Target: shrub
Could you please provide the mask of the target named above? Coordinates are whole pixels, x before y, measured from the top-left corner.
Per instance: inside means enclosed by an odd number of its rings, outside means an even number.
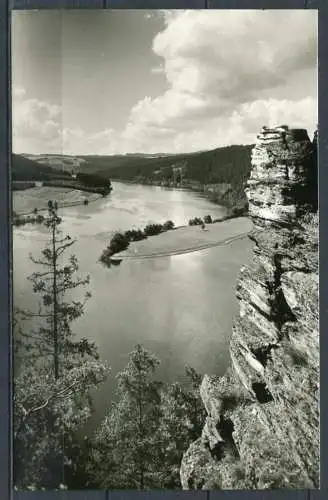
[[[206,215],[203,220],[204,220],[204,223],[207,224],[211,224],[213,221],[211,215]]]
[[[232,217],[237,217],[241,216],[245,214],[247,210],[247,207],[236,207],[231,210]]]
[[[108,246],[102,253],[100,257],[100,261],[106,264],[110,267],[111,263],[111,262],[110,258],[112,254]]]
[[[147,236],[142,230],[138,229],[139,230],[134,231],[134,236],[132,237],[134,237],[133,241],[139,241],[147,238]]]
[[[144,232],[139,229],[137,230],[132,229],[134,230],[127,230],[124,234],[124,235],[129,242],[135,241],[139,241],[143,239],[146,239],[147,237]]]
[[[108,247],[111,253],[112,254],[117,253],[124,250],[128,247],[129,243],[129,241],[125,235],[121,233],[116,233],[111,240],[109,247]]]
[[[149,224],[144,228],[144,232],[147,236],[151,236],[156,235],[162,232],[163,230],[163,225],[161,224]]]
[[[129,242],[133,241],[133,236],[134,230],[127,230],[126,232],[125,230],[124,236]]]
[[[197,217],[193,219],[190,219],[188,224],[191,226],[198,225],[202,225],[203,223],[202,219]]]
[[[166,221],[163,225],[163,230],[166,231],[174,229],[175,224],[174,223],[173,221],[170,220]]]

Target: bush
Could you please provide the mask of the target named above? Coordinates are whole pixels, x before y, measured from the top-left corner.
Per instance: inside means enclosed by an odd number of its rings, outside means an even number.
[[[124,250],[128,247],[129,243],[128,239],[124,234],[120,233],[116,233],[111,240],[110,244],[108,248],[111,254],[112,255],[119,252]]]
[[[147,236],[151,236],[160,234],[163,230],[163,225],[161,224],[149,224],[144,228],[144,232],[146,235]]]
[[[110,267],[111,263],[110,256],[111,258],[112,254],[108,246],[102,253],[99,260],[104,263]]]
[[[144,232],[139,229],[137,230],[127,230],[124,234],[124,235],[129,242],[135,241],[139,241],[147,238],[147,237]]]
[[[140,241],[147,238],[147,236],[143,231],[139,229],[139,230],[134,231],[133,241]]]
[[[233,217],[238,217],[244,215],[247,211],[247,207],[236,207],[232,209],[232,213],[231,211]]]
[[[169,220],[167,221],[163,224],[163,230],[166,231],[174,229],[175,225],[173,221]]]
[[[131,230],[128,230],[124,232],[124,236],[129,242],[133,241],[133,232],[135,231]]]
[[[211,215],[206,215],[203,220],[205,224],[211,224],[213,221]]]
[[[188,226],[200,225],[204,224],[203,223],[202,219],[197,217],[193,219],[190,219],[188,224],[190,225]]]

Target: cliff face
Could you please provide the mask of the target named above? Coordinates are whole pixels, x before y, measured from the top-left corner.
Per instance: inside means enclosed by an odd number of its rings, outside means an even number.
[[[240,305],[240,312],[234,323],[230,347],[231,367],[223,377],[205,375],[199,389],[207,414],[202,436],[190,446],[183,457],[180,471],[182,487],[186,489],[210,489],[317,488],[319,484],[319,343],[318,320],[318,239],[316,141],[312,144],[305,130],[291,130],[284,126],[273,129],[263,128],[252,152],[252,168],[246,191],[249,202],[249,213],[253,223],[253,230],[250,237],[254,243],[253,258],[250,266],[242,268],[237,286],[237,295]]]

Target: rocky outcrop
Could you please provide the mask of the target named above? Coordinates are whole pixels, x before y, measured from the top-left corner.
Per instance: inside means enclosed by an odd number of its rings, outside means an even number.
[[[314,157],[313,145],[310,141],[307,132],[303,130],[290,130],[284,126],[271,130],[264,127],[258,136],[256,144],[252,152],[252,168],[246,191],[249,202],[249,212],[255,223],[262,225],[274,222],[281,223],[293,223],[296,219],[309,211],[317,203],[317,199],[315,186],[316,170],[313,163]]]
[[[240,306],[240,312],[234,323],[230,345],[231,367],[223,377],[205,375],[199,389],[207,414],[202,436],[186,451],[181,463],[181,482],[184,489],[212,489],[315,488],[319,486],[319,366],[318,299],[318,239],[316,147],[310,140],[305,130],[291,130],[285,126],[272,129],[262,128],[252,153],[252,168],[246,191],[249,202],[249,212],[254,228],[250,236],[254,244],[252,263],[241,270],[236,291]]]

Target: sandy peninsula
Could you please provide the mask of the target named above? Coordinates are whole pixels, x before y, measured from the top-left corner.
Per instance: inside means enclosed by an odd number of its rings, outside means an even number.
[[[14,191],[12,196],[13,204],[13,209],[18,216],[34,214],[33,213],[36,208],[38,212],[47,210],[49,199],[56,199],[59,207],[66,207],[83,205],[84,200],[88,200],[88,203],[92,202],[102,197],[100,194],[84,192],[67,188],[44,186],[40,186],[27,189],[23,191]]]
[[[252,228],[251,221],[245,217],[240,217],[207,225],[204,231],[200,226],[183,226],[137,242],[132,242],[127,249],[112,256],[111,260],[133,260],[162,257],[192,252],[201,250],[229,243],[235,240],[246,237]]]

